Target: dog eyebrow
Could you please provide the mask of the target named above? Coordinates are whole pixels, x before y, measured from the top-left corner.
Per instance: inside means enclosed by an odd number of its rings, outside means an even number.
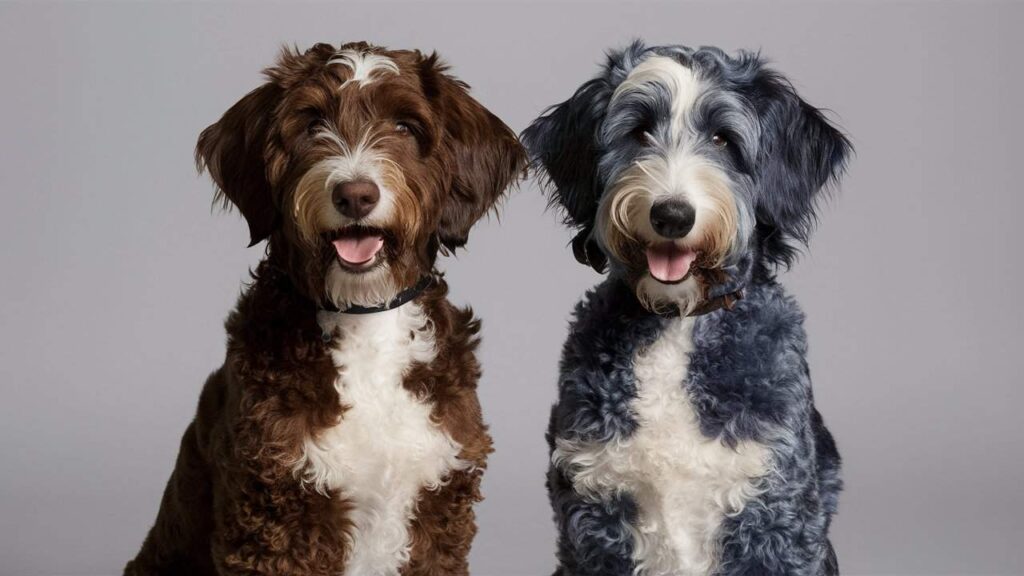
[[[372,75],[378,71],[399,74],[399,67],[392,59],[384,55],[370,52],[361,52],[354,50],[344,50],[337,53],[328,61],[327,65],[340,64],[352,70],[352,77],[343,83],[342,87],[353,81],[357,82],[360,88],[371,83],[374,79]]]

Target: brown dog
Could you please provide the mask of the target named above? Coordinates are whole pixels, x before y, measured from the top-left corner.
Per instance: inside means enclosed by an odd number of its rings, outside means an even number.
[[[491,444],[474,389],[481,371],[474,355],[480,322],[446,301],[447,286],[434,269],[437,253],[463,246],[470,228],[523,172],[525,154],[510,129],[467,94],[467,86],[448,75],[436,56],[413,51],[390,51],[360,43],[336,48],[320,43],[304,53],[286,50],[267,74],[268,82],[247,95],[200,135],[196,155],[218,186],[217,198],[234,205],[247,220],[253,244],[268,238],[267,253],[227,322],[227,360],[205,383],[195,420],[187,429],[156,522],[126,574],[229,574],[322,575],[468,574],[467,555],[476,529],[472,506],[480,499],[479,482]]]

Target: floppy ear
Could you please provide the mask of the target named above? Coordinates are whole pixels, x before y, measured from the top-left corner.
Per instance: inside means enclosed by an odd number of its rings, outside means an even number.
[[[425,94],[436,105],[443,127],[443,134],[438,144],[446,149],[451,160],[452,184],[444,203],[439,225],[438,236],[442,246],[450,252],[466,244],[471,226],[493,206],[507,188],[523,174],[526,162],[525,152],[512,130],[469,95],[468,86],[445,73],[447,68],[435,53],[420,61],[421,80]]]
[[[837,180],[842,173],[853,148],[848,139],[815,108],[802,100],[784,78],[770,70],[763,70],[755,82],[755,94],[752,100],[758,104],[762,127],[761,164],[755,202],[758,232],[763,254],[770,261],[788,267],[799,252],[793,242],[806,245],[816,220],[816,204],[824,189]]]
[[[531,167],[545,174],[552,188],[552,202],[561,206],[565,214],[566,223],[578,228],[591,227],[595,219],[600,192],[598,181],[598,163],[600,151],[598,132],[604,120],[612,90],[605,78],[596,78],[582,85],[571,98],[550,108],[523,131],[522,138],[530,155]]]
[[[598,172],[600,150],[598,134],[605,117],[612,89],[605,77],[598,77],[582,85],[571,98],[550,108],[522,133],[522,139],[529,152],[531,167],[546,175],[551,191],[551,202],[560,206],[565,214],[565,223],[579,229],[572,242],[574,255],[579,262],[589,265],[603,273],[607,260],[591,237],[601,193]]]
[[[250,247],[267,238],[278,223],[279,215],[272,198],[271,186],[267,178],[265,152],[274,108],[281,97],[281,88],[272,82],[252,91],[229,109],[219,121],[203,130],[199,137],[195,153],[197,166],[200,172],[207,170],[218,188],[214,201],[221,201],[226,207],[233,203],[246,220],[250,231]]]

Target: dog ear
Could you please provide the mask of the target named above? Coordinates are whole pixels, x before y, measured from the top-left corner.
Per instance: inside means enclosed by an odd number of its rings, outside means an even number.
[[[570,99],[549,108],[520,135],[530,155],[530,167],[545,176],[551,192],[551,204],[561,206],[565,216],[565,223],[586,232],[593,227],[603,186],[599,173],[599,163],[602,145],[600,134],[614,90],[643,59],[649,51],[640,40],[635,40],[623,49],[609,52],[605,63],[598,76],[580,86]],[[586,242],[589,232],[573,241],[583,246]]]
[[[548,109],[523,132],[521,137],[529,152],[531,168],[546,176],[546,183],[551,195],[550,202],[563,210],[565,223],[579,230],[571,242],[576,260],[602,273],[606,270],[607,258],[592,236],[603,186],[599,172],[599,162],[602,148],[600,134],[615,85],[621,82],[642,57],[646,49],[640,41],[635,41],[625,49],[609,53],[607,61],[600,75],[582,85],[571,98]]]
[[[246,219],[250,232],[250,247],[267,238],[279,222],[279,214],[272,198],[271,185],[267,178],[265,154],[273,112],[281,96],[282,88],[271,82],[249,93],[227,111],[217,122],[203,130],[199,137],[195,153],[197,167],[200,172],[207,170],[217,187],[215,202],[220,201],[227,207],[233,204]]]
[[[604,272],[607,260],[591,237],[601,194],[598,171],[600,149],[598,133],[603,123],[613,89],[603,76],[587,82],[569,99],[550,108],[521,134],[529,153],[531,167],[546,176],[551,190],[551,203],[559,205],[565,214],[565,224],[579,228],[572,242],[574,255],[580,263],[591,266],[599,273]]]
[[[531,167],[546,176],[551,190],[551,201],[564,211],[566,224],[585,230],[592,228],[596,215],[601,192],[599,183],[598,166],[600,151],[599,132],[603,123],[612,92],[609,82],[603,76],[589,81],[582,85],[571,98],[550,108],[522,132],[522,139],[529,152]]]
[[[523,175],[526,163],[525,151],[511,129],[469,95],[467,85],[445,73],[447,69],[435,53],[420,59],[420,75],[424,92],[435,105],[441,119],[443,134],[437,144],[446,151],[451,163],[452,183],[442,209],[438,231],[439,242],[449,252],[465,245],[471,226],[491,208],[511,184]]]
[[[772,71],[762,71],[755,83],[755,93],[751,100],[759,105],[758,115],[762,120],[762,142],[760,148],[760,171],[755,204],[759,237],[763,254],[770,261],[787,267],[792,263],[799,251],[794,242],[806,245],[816,220],[816,204],[822,193],[842,175],[852,150],[852,144],[819,110],[802,100],[786,80]]]

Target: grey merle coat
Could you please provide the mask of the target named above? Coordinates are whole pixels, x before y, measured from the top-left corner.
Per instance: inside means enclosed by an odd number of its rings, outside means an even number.
[[[557,575],[710,574],[725,576],[838,575],[837,558],[827,535],[841,487],[839,454],[813,402],[802,311],[775,279],[776,268],[789,265],[810,232],[817,196],[842,169],[850,149],[848,141],[755,54],[741,53],[733,58],[714,48],[646,47],[639,43],[611,54],[600,74],[535,122],[522,135],[536,167],[546,175],[556,203],[579,233],[573,244],[578,259],[601,270],[609,265],[611,274],[578,304],[561,360],[558,401],[553,408],[547,436],[552,455],[547,484],[558,530]],[[651,88],[636,80],[630,89],[648,91],[632,110],[616,109],[617,90],[639,64],[657,55],[694,71],[700,93],[684,125],[696,142],[704,129],[730,138],[730,156],[720,156],[689,143],[686,154],[703,154],[725,175],[739,219],[729,252],[715,270],[695,270],[704,304],[724,295],[743,294],[734,306],[688,316],[698,305],[657,313],[637,294],[644,267],[612,247],[599,212],[616,188],[617,174],[651,155],[675,153],[654,136],[645,150],[623,135],[636,132],[630,121],[655,135],[680,127],[667,121],[678,94],[650,74]]]

